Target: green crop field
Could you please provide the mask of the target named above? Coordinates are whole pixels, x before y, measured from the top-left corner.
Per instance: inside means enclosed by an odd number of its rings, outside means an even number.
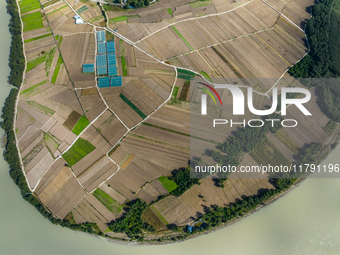
[[[122,68],[122,76],[127,76],[127,66],[126,59],[123,55],[121,58]]]
[[[170,192],[176,189],[178,186],[175,182],[171,180],[164,176],[159,177],[158,179],[161,183],[168,191],[169,192]]]
[[[117,216],[122,210],[123,208],[123,206],[103,191],[100,189],[96,189],[93,193],[94,196],[107,208]]]
[[[256,150],[250,153],[250,155],[258,164],[275,166],[279,166],[281,165],[286,166],[290,165],[290,161],[275,147],[273,143],[272,143],[266,138],[256,149]]]
[[[204,6],[208,6],[213,4],[213,2],[209,0],[200,0],[198,1],[189,3],[189,5],[193,8],[201,7]]]
[[[212,82],[212,80],[208,74],[206,72],[202,71],[199,73],[202,75],[208,80]]]
[[[167,10],[170,16],[171,15],[173,14],[173,10],[172,12],[171,8],[167,8]]]
[[[51,81],[51,83],[55,84],[60,70],[62,64],[64,63],[62,59],[61,55],[59,55],[56,67],[53,74]]]
[[[75,164],[91,152],[96,148],[89,142],[88,141],[81,138],[79,138],[74,144],[67,152],[62,155],[69,165],[71,166]]]
[[[189,71],[182,69],[179,68],[177,69],[178,73],[178,78],[184,79],[187,80],[193,80],[196,75],[196,74],[190,71]]]
[[[179,87],[175,86],[173,91],[172,96],[174,98],[176,98],[179,90]]]
[[[193,51],[194,49],[193,48],[181,34],[174,26],[171,26],[172,28],[183,41],[190,49],[191,50]]]
[[[47,54],[42,54],[44,55],[41,55],[35,59],[31,60],[32,61],[27,62],[27,66],[26,71],[27,72],[31,70],[45,61],[46,57]]]
[[[31,13],[21,17],[24,26],[23,30],[24,32],[40,28],[44,27],[43,24],[43,20],[40,11],[36,11],[38,12]]]
[[[146,118],[146,115],[139,109],[128,99],[122,94],[120,94],[120,98],[132,108],[137,114],[144,119]]]
[[[114,18],[113,18],[109,20],[115,22],[126,21],[128,19],[127,16],[128,15],[123,15],[125,16],[121,16]]]
[[[45,70],[47,74],[48,77],[48,73],[51,67],[51,65],[53,61],[54,56],[56,51],[56,47],[55,47],[49,52],[48,52],[46,57],[45,64]]]
[[[34,10],[39,9],[41,8],[40,4],[38,0],[23,0],[19,2],[19,5],[21,14]]]
[[[78,136],[90,123],[87,118],[86,115],[83,115],[78,121],[76,125],[73,129],[72,132]]]

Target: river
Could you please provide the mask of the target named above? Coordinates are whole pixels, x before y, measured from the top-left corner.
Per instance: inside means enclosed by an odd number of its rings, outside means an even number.
[[[76,232],[53,225],[41,216],[35,208],[22,199],[19,191],[8,174],[9,169],[7,164],[0,155],[0,255],[38,255],[71,254],[76,255],[111,254],[124,255],[137,254],[141,255],[206,254],[262,254],[340,254],[340,179],[336,178],[332,179],[308,178],[298,187],[282,198],[239,222],[233,225],[215,232],[179,243],[155,246],[138,246],[117,244],[88,234]],[[9,19],[5,9],[5,1],[1,1],[0,6],[0,33],[2,37],[0,51],[0,84],[2,93],[0,95],[0,105],[2,106],[10,90],[10,86],[6,83],[9,72],[8,58],[10,43],[10,36],[7,26]],[[339,145],[329,156],[324,163],[339,163],[340,147]],[[0,135],[4,135],[2,129]]]

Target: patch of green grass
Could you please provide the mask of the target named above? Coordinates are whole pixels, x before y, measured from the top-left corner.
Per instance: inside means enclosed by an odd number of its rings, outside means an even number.
[[[32,94],[28,92],[31,92],[38,87],[46,83],[48,81],[46,80],[43,81],[35,85],[31,86],[31,87],[24,90],[20,92],[20,95],[23,95],[28,93],[30,94]]]
[[[116,215],[117,215],[122,211],[123,207],[123,206],[103,191],[100,189],[96,189],[93,193],[94,196],[107,208]]]
[[[60,38],[58,42],[58,43],[59,48],[62,41],[63,37],[61,35]],[[58,39],[57,38],[57,40],[58,40]]]
[[[260,165],[265,165],[280,166],[281,164],[284,166],[288,166],[290,165],[290,161],[277,149],[273,143],[272,143],[266,138],[256,149],[256,150],[250,153],[251,157]]]
[[[86,140],[79,138],[74,144],[67,152],[62,155],[69,165],[72,166],[75,164],[87,155],[92,152],[95,148],[91,143]]]
[[[181,34],[174,26],[171,26],[171,27],[183,41],[189,48],[189,49],[193,51],[194,49],[193,48],[188,42]]]
[[[120,94],[120,98],[132,108],[138,115],[144,119],[146,118],[146,115],[139,109],[128,99],[122,94]]]
[[[114,41],[114,36],[111,32],[107,31],[106,32],[106,41]]]
[[[171,180],[164,176],[159,177],[158,179],[161,183],[168,191],[169,193],[177,188],[178,186],[175,182]]]
[[[33,38],[25,40],[24,42],[27,43],[37,40],[47,37],[52,35],[52,33],[48,33],[48,34],[43,35]]]
[[[83,6],[77,10],[77,13],[80,14],[85,11],[88,10],[88,7],[85,5]]]
[[[126,59],[123,55],[121,58],[122,68],[122,76],[127,76],[128,75],[127,72],[127,66]]]
[[[55,112],[55,111],[34,101],[27,101],[26,103],[31,106],[36,110],[49,116],[52,116]]]
[[[188,80],[193,80],[195,78],[196,74],[190,71],[178,68],[177,70],[178,72],[178,78]]]
[[[151,206],[151,209],[157,216],[165,225],[168,225],[169,224],[166,220],[154,206]]]
[[[47,54],[44,54],[37,57],[37,58],[32,60],[28,62],[27,61],[27,65],[26,72],[27,72],[31,70],[45,61],[46,57]]]
[[[171,8],[167,8],[167,10],[170,16],[171,15],[173,14],[173,10],[172,12]]]
[[[43,20],[40,11],[36,11],[38,12],[31,13],[21,17],[24,26],[23,30],[24,32],[40,28],[44,27],[43,24]]]
[[[127,15],[122,15],[124,16],[120,16],[115,18],[110,19],[110,21],[116,22],[125,21],[128,19]]]
[[[208,74],[206,72],[202,71],[199,73],[202,75],[208,80],[212,82],[212,80]]]
[[[73,128],[72,132],[78,136],[90,123],[87,118],[86,115],[83,115],[78,121],[74,128]]]
[[[173,91],[172,96],[174,98],[176,98],[179,90],[179,87],[175,86]]]
[[[205,6],[211,5],[213,4],[212,1],[208,0],[200,0],[198,1],[189,3],[189,5],[193,8],[195,8]]]
[[[41,7],[41,6],[38,0],[23,0],[19,2],[18,1],[19,5],[21,14],[34,10],[42,8]]]

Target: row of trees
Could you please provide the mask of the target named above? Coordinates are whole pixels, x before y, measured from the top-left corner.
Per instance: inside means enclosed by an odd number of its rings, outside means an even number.
[[[150,4],[150,0],[127,0],[126,7],[127,8],[129,8],[131,6],[134,8],[140,8],[144,6],[149,6]]]
[[[22,81],[25,64],[25,60],[23,52],[23,46],[21,34],[21,23],[16,2],[15,0],[7,0],[7,11],[11,17],[9,25],[10,32],[12,37],[11,47],[10,51],[9,64],[11,70],[10,74],[8,78],[9,79],[9,83],[17,87],[20,87]]]

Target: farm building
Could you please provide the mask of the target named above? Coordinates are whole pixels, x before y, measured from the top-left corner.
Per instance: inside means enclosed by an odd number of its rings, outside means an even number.
[[[84,22],[82,18],[78,15],[75,15],[73,18],[75,19],[75,23],[78,24],[84,24]]]

